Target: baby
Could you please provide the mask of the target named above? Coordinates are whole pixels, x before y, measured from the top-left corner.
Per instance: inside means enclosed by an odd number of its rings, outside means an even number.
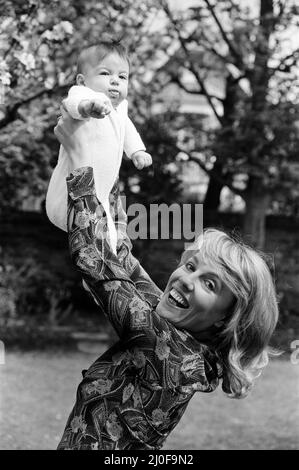
[[[118,176],[122,158],[123,150],[139,170],[152,164],[152,157],[145,151],[145,147],[135,127],[127,115],[128,103],[126,99],[128,92],[129,68],[129,62],[126,50],[120,43],[110,42],[104,42],[99,45],[93,46],[83,50],[79,56],[76,81],[77,85],[73,86],[69,91],[68,96],[64,101],[64,106],[73,118],[84,120],[83,126],[93,126],[94,135],[99,148],[98,158],[93,164],[96,194],[106,211],[109,239],[112,250],[116,253],[117,239],[117,234],[113,218],[110,212],[109,197],[110,192]],[[46,200],[46,211],[51,222],[67,232],[67,195],[66,178],[69,174],[68,159],[61,145],[58,161],[50,180]]]

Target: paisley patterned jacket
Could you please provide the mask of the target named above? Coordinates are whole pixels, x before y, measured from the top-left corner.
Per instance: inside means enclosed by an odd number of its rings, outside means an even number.
[[[159,449],[182,416],[190,399],[196,391],[211,392],[218,386],[219,372],[216,355],[206,346],[200,343],[185,330],[180,330],[154,312],[161,292],[131,254],[131,244],[126,234],[124,220],[119,221],[122,228],[116,257],[110,250],[105,237],[106,223],[104,211],[95,194],[92,168],[85,167],[75,171],[67,179],[69,197],[68,214],[69,245],[72,259],[98,306],[108,317],[119,337],[119,341],[93,363],[83,375],[83,379],[78,388],[76,402],[69,418],[58,449],[117,449]],[[118,192],[114,187],[111,200],[115,210],[120,203]]]

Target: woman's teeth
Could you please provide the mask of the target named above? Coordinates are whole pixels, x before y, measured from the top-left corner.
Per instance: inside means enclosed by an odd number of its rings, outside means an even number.
[[[173,288],[173,289],[170,290],[168,298],[171,304],[172,304],[180,308],[188,308],[188,303],[177,290]]]

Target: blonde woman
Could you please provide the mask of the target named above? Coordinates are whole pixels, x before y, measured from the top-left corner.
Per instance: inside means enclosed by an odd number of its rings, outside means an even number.
[[[213,392],[221,382],[223,391],[233,398],[241,398],[247,394],[261,370],[268,362],[268,344],[277,322],[278,312],[275,291],[270,272],[262,256],[252,249],[221,231],[210,229],[205,231],[190,250],[184,252],[178,267],[171,275],[163,294],[131,255],[129,239],[125,237],[115,256],[103,235],[102,228],[105,224],[105,214],[96,196],[91,164],[93,148],[85,143],[88,137],[81,127],[62,110],[62,116],[55,130],[57,137],[68,153],[71,173],[67,180],[69,198],[68,219],[69,242],[72,260],[98,305],[107,315],[119,336],[119,341],[90,366],[78,388],[76,401],[58,449],[159,449],[182,416],[192,396],[197,392]],[[118,200],[116,195],[111,205],[118,206]]]

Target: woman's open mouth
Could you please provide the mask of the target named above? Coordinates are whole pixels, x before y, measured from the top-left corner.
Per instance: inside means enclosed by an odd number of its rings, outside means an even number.
[[[187,301],[176,289],[172,288],[169,293],[168,295],[168,299],[169,303],[176,307],[181,308],[188,308],[189,306],[188,302]]]

